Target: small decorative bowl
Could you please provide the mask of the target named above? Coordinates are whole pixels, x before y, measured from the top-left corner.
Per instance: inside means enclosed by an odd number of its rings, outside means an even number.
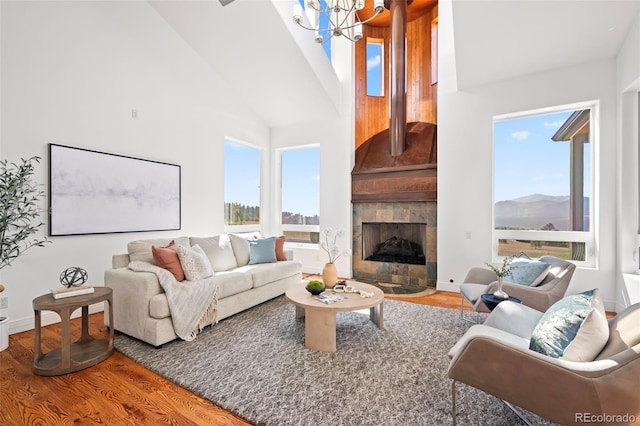
[[[318,295],[325,291],[325,289],[311,289],[307,287],[304,288],[311,293],[313,295]]]

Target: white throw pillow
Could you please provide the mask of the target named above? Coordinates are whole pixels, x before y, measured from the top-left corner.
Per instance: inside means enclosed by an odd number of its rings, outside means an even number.
[[[185,276],[188,281],[194,281],[212,276],[214,272],[208,258],[202,249],[197,244],[189,248],[178,244],[177,248],[178,256],[184,272]]]
[[[552,357],[570,361],[587,362],[594,360],[604,347],[609,339],[609,328],[603,305],[597,294],[597,289],[578,294],[567,296],[554,304],[546,311],[534,329],[531,339],[529,349]]]

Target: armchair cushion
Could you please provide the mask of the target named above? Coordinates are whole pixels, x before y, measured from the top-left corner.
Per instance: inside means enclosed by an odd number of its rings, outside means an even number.
[[[534,329],[531,338],[529,348],[535,351],[554,358],[572,361],[586,362],[594,360],[601,351],[609,339],[609,329],[603,306],[597,295],[597,289],[565,297],[554,304],[546,311]]]
[[[513,283],[521,284],[531,286],[536,286],[544,280],[548,273],[551,265],[545,262],[531,260],[524,258],[516,258],[511,263],[511,274],[506,280]]]

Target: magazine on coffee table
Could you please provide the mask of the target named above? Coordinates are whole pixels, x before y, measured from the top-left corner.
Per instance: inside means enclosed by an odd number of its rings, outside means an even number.
[[[331,304],[345,299],[346,297],[340,294],[332,293],[330,294],[321,294],[316,297],[318,300],[326,304]]]

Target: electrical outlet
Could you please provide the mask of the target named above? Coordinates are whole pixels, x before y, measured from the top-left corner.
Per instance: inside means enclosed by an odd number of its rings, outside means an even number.
[[[7,309],[8,307],[8,297],[6,296],[0,296],[0,309]]]

